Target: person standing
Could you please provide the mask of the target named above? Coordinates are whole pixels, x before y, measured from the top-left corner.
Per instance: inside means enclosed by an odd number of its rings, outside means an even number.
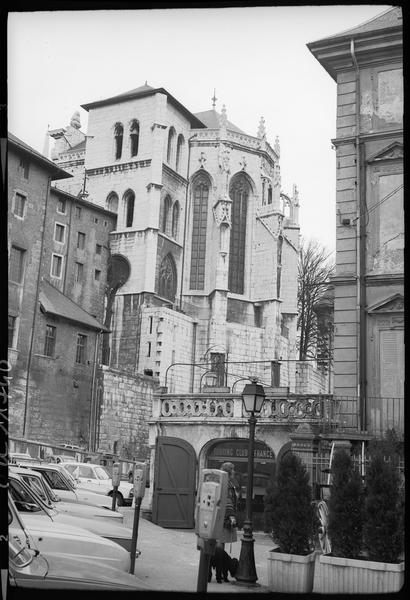
[[[228,473],[228,487],[226,507],[225,511],[223,532],[221,538],[216,541],[216,547],[224,549],[226,543],[233,543],[237,541],[237,495],[234,482],[235,469],[233,463],[229,462],[224,462],[221,466],[221,470],[222,470]]]

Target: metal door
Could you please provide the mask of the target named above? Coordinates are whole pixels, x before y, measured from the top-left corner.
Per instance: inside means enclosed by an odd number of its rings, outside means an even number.
[[[196,456],[195,451],[189,443],[179,438],[169,437],[157,437],[155,465],[152,518],[153,522],[163,527],[174,528],[194,528],[194,521],[195,486],[196,466]]]

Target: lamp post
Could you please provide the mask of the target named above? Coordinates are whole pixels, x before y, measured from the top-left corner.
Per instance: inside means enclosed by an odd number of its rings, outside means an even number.
[[[257,380],[253,378],[251,384],[245,385],[242,395],[242,400],[245,411],[249,416],[248,420],[249,424],[248,467],[248,475],[246,501],[246,516],[243,528],[243,535],[241,541],[241,549],[238,568],[235,576],[236,582],[247,584],[255,584],[258,578],[256,572],[254,553],[254,541],[252,529],[252,495],[253,491],[254,447],[255,428],[257,417],[260,413],[265,399],[265,394],[263,386],[257,383]]]

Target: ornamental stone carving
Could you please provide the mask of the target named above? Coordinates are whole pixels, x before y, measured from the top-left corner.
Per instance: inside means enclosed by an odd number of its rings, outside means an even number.
[[[222,224],[230,226],[231,224],[231,210],[232,200],[226,195],[223,197],[219,198],[217,202],[213,208],[213,214],[217,225],[221,226]]]
[[[200,168],[202,168],[203,170],[206,160],[207,160],[205,152],[201,152],[200,157],[198,160],[198,161],[200,164]]]
[[[229,174],[230,172],[230,155],[231,149],[227,146],[223,144],[220,144],[219,152],[218,157],[219,168],[221,173],[225,173]]]

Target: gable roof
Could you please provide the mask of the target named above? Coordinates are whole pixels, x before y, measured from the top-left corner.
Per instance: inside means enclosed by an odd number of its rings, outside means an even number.
[[[169,102],[189,120],[191,127],[198,128],[203,128],[204,124],[165,89],[161,87],[159,88],[154,88],[146,84],[139,87],[123,93],[105,99],[81,105],[83,109],[88,111],[92,109],[113,104],[124,101],[133,100],[139,98],[151,96],[157,93],[161,93],[167,96]]]
[[[42,310],[46,313],[51,314],[82,325],[90,329],[101,331],[108,331],[108,329],[95,318],[66,296],[45,279],[43,279],[39,296],[39,300]]]
[[[211,109],[211,110],[195,113],[195,116],[202,121],[207,128],[214,129],[219,129],[220,125],[220,114],[215,110]],[[239,133],[247,135],[243,131],[234,124],[227,119],[227,129]]]
[[[51,179],[54,180],[63,179],[73,177],[73,175],[60,168],[53,162],[8,131],[8,144],[16,150],[24,153],[30,155],[30,158],[40,164],[47,171],[51,174]]]

